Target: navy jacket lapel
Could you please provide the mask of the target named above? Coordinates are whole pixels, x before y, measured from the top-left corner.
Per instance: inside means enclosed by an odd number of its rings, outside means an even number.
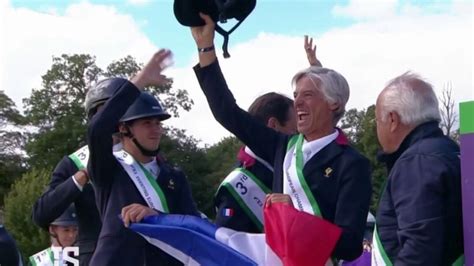
[[[334,140],[312,157],[305,165],[303,169],[303,173],[306,178],[313,174],[327,164],[336,157],[343,152],[343,147]]]

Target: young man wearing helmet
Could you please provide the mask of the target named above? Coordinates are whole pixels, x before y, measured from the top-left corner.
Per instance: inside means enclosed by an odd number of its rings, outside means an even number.
[[[161,72],[166,67],[163,63],[170,55],[170,51],[161,50],[155,54],[147,65],[130,81],[118,78],[112,80],[109,85],[115,92],[92,119],[88,131],[88,140],[90,152],[89,173],[95,188],[97,204],[103,223],[96,250],[91,261],[91,265],[180,265],[178,261],[146,242],[144,238],[126,228],[130,222],[138,222],[145,216],[158,214],[158,212],[188,214],[199,216],[186,179],[183,173],[166,164],[158,155],[160,141],[162,133],[161,122],[171,117],[161,106],[157,99],[141,89],[150,85],[160,86],[169,81]],[[112,135],[116,134],[118,128],[121,143],[114,145]]]
[[[37,253],[29,258],[31,265],[38,266],[63,265],[62,250],[66,247],[70,247],[75,244],[78,233],[78,224],[75,211],[74,205],[70,205],[63,214],[62,214],[51,223],[48,228],[50,236],[51,243],[51,247]]]
[[[89,151],[87,145],[68,156],[64,156],[58,164],[52,174],[51,180],[47,190],[38,198],[33,207],[32,216],[34,223],[48,231],[49,224],[59,216],[74,202],[76,208],[79,230],[77,245],[79,248],[79,261],[80,265],[87,266],[93,254],[101,227],[101,223],[98,211],[95,202],[95,198],[93,188],[89,181],[88,175],[86,169],[89,156]],[[108,79],[100,82],[88,90],[85,101],[85,109],[88,120],[90,120],[107,99],[111,97],[114,91],[107,86],[112,80]]]

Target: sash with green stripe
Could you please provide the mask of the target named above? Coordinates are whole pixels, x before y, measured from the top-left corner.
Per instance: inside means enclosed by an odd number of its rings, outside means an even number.
[[[393,264],[387,254],[385,249],[384,248],[379,235],[377,228],[377,224],[376,223],[374,230],[373,237],[373,241],[371,253],[371,265],[374,266],[393,266]],[[463,266],[464,264],[464,255],[462,255],[451,265],[456,266]],[[388,178],[387,178],[384,183],[385,184],[381,187],[383,188],[380,198],[379,196],[379,201],[378,205],[379,205],[381,200],[384,193],[387,188]]]
[[[302,148],[304,137],[302,134],[291,136],[287,146],[287,151],[284,160],[284,183],[284,194],[288,194],[296,205],[295,208],[310,214],[323,218],[318,204],[307,183],[303,174],[304,161]],[[329,258],[325,265],[326,266],[338,265],[336,258]],[[293,152],[296,155],[293,161]],[[294,164],[295,168],[289,168]]]
[[[86,145],[81,148],[77,150],[77,151],[69,155],[69,157],[75,164],[78,169],[85,169],[87,166],[88,161],[89,157],[89,150],[87,145]]]
[[[371,255],[372,259],[370,260],[372,261],[371,265],[374,266],[392,266],[393,264],[390,260],[381,242],[376,225],[375,227],[373,237],[374,240]],[[464,264],[464,255],[462,255],[451,265],[456,266],[463,266]]]
[[[132,180],[138,190],[143,198],[147,203],[150,208],[155,209],[162,212],[169,213],[168,205],[164,194],[162,190],[154,177],[142,164],[138,162],[128,153],[125,150],[114,147],[113,154]]]
[[[294,207],[300,210],[320,217],[322,216],[319,206],[307,183],[303,174],[304,161],[303,157],[302,146],[304,138],[302,134],[291,137],[287,146],[287,152],[284,159],[284,193],[289,195],[296,206]],[[293,161],[293,153],[296,153],[295,159]]]
[[[54,256],[52,251],[50,247],[33,255],[29,257],[30,264],[33,266],[53,266],[54,264]]]
[[[243,168],[237,168],[229,174],[220,185],[218,192],[224,186],[230,193],[247,215],[257,227],[261,231],[263,231],[263,208],[265,201],[266,194],[271,193],[271,190],[264,185],[258,178],[249,171]]]

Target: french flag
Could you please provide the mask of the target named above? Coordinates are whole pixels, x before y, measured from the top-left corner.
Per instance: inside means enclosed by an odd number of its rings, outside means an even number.
[[[131,224],[130,228],[141,235],[150,243],[156,246],[187,265],[210,265],[229,266],[240,265],[285,266],[326,265],[330,260],[330,256],[341,234],[341,228],[320,218],[297,210],[283,203],[274,203],[264,209],[265,234],[253,234],[235,231],[224,227],[219,228],[206,220],[192,216],[166,214],[148,217],[140,223]]]
[[[228,217],[232,217],[234,214],[234,210],[230,208],[226,208],[222,210],[224,216]]]

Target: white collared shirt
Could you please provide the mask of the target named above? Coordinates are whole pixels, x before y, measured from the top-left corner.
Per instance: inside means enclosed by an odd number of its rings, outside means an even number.
[[[157,163],[157,162],[156,158],[152,158],[154,159],[150,162],[142,164],[153,176],[156,180],[160,172],[160,169]]]
[[[326,136],[309,142],[304,139],[302,147],[303,157],[303,165],[305,165],[307,161],[308,161],[316,154],[326,146],[328,145],[338,137],[339,133],[336,129],[332,134]],[[294,149],[293,156],[294,158],[296,154],[296,149]]]

